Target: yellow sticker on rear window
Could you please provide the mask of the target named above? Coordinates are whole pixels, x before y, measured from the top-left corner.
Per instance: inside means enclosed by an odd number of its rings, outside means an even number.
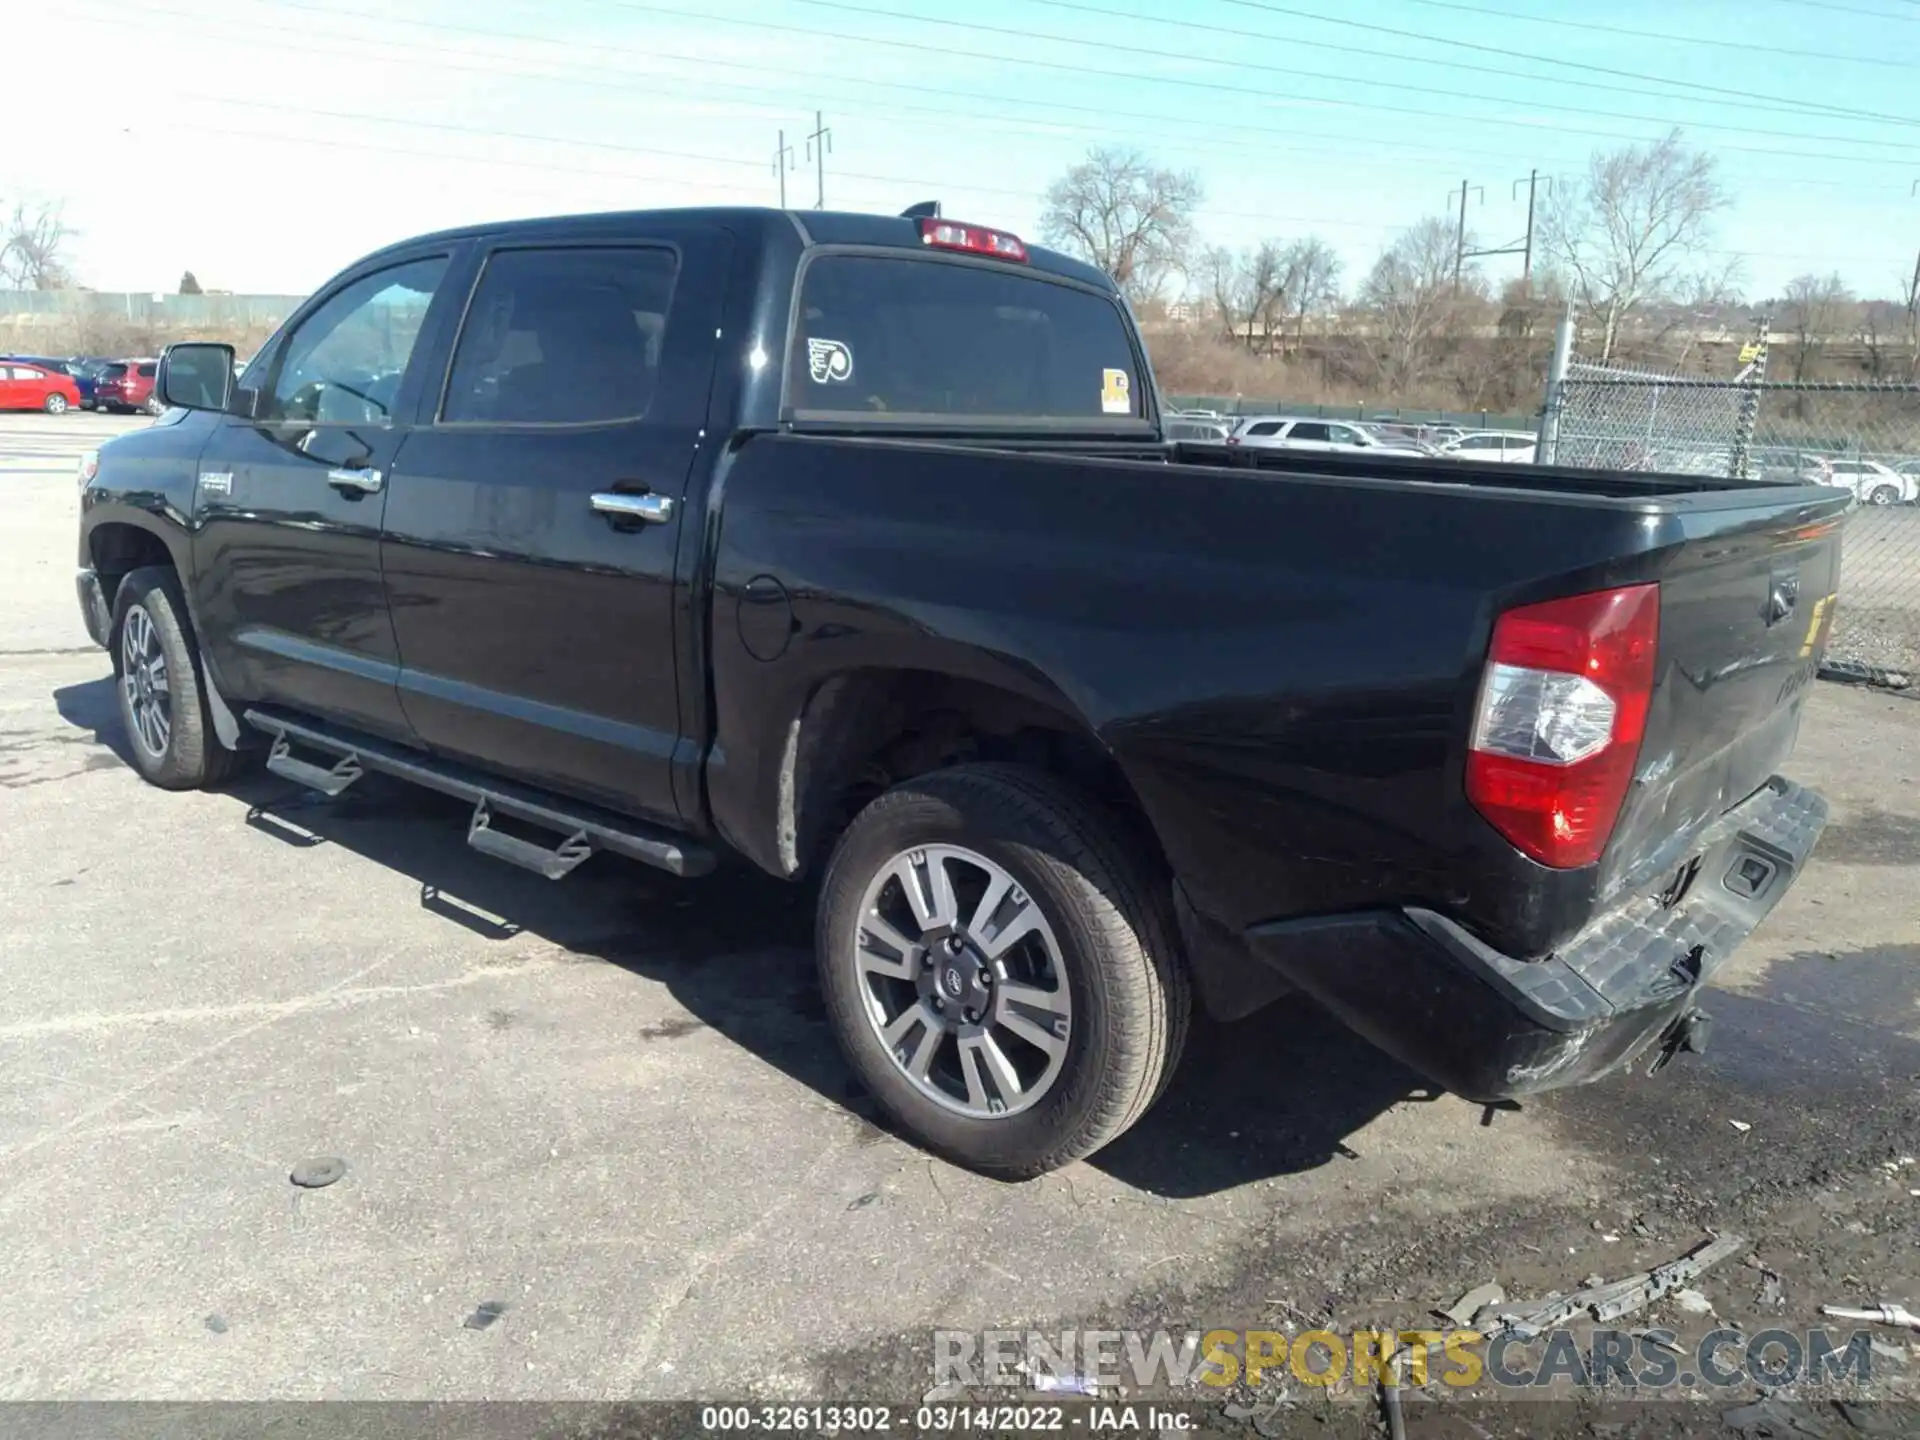
[[[1125,370],[1108,368],[1104,370],[1101,395],[1102,411],[1108,414],[1133,414],[1133,407],[1130,392],[1130,378]]]

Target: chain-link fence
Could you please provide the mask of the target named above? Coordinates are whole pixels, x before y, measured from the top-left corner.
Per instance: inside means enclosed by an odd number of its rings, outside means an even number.
[[[1541,458],[1572,465],[1824,484],[1844,489],[1860,502],[1845,523],[1841,599],[1829,655],[1895,682],[1920,669],[1920,385],[1705,379],[1571,363],[1549,401]]]

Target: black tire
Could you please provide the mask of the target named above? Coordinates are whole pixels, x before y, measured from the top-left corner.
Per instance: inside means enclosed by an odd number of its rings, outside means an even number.
[[[118,587],[109,639],[115,674],[117,702],[135,768],[148,781],[164,789],[181,790],[217,785],[233,774],[239,758],[218,741],[200,683],[195,643],[186,621],[186,606],[173,570],[153,566],[129,573]],[[165,713],[164,732],[137,709],[159,702]],[[157,686],[149,658],[156,653],[164,663],[163,684]],[[149,673],[144,684],[138,672],[143,668]]]
[[[60,415],[66,413],[70,407],[69,403],[62,394],[56,392],[46,395],[43,404],[43,408],[46,413],[53,415]]]
[[[868,805],[840,838],[826,872],[817,913],[817,952],[828,1015],[855,1074],[904,1133],[941,1155],[993,1176],[1027,1179],[1099,1150],[1135,1123],[1155,1101],[1178,1061],[1191,1011],[1189,976],[1176,944],[1168,879],[1130,823],[1045,773],[1013,765],[976,764],[938,771],[901,783]],[[1058,943],[1074,1018],[1057,1075],[1029,1108],[985,1118],[959,1113],[924,1095],[898,1065],[867,1014],[866,987],[854,960],[867,888],[894,858],[923,846],[962,846],[1001,867],[1038,906]]]
[[[1875,506],[1892,506],[1900,501],[1900,491],[1892,485],[1881,484],[1871,489],[1867,497],[1868,503]]]

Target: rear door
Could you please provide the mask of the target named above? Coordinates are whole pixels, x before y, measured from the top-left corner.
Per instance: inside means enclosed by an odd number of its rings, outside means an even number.
[[[252,415],[229,415],[203,449],[198,474],[194,590],[203,636],[223,680],[237,697],[266,700],[399,739],[411,738],[395,689],[399,662],[380,572],[379,540],[390,474],[421,382],[414,355],[450,300],[445,282],[455,251],[425,252],[350,272],[311,302],[248,376],[259,383]]]
[[[437,751],[636,814],[676,819],[671,763],[680,731],[675,662],[674,552],[686,537],[681,514],[689,474],[702,440],[731,245],[718,230],[661,228],[636,237],[580,242],[502,241],[484,255],[440,392],[424,401],[420,424],[400,452],[385,521],[382,562],[400,656],[402,703],[419,737]]]
[[[1323,452],[1333,448],[1331,441],[1332,427],[1323,422],[1301,421],[1292,424],[1285,435],[1285,443],[1290,448],[1312,451]]]
[[[24,367],[0,364],[0,410],[25,408],[26,381],[15,377],[26,373]]]

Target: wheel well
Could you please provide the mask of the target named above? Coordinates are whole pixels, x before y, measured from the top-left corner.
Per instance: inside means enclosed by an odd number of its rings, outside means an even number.
[[[174,567],[173,555],[159,536],[138,526],[124,523],[108,523],[95,528],[89,540],[89,551],[110,613],[115,601],[120,581],[133,570],[150,566]]]
[[[893,785],[919,774],[978,759],[1020,763],[1062,777],[1135,822],[1148,844],[1158,847],[1142,806],[1117,762],[1078,718],[1052,705],[985,683],[923,671],[868,670],[833,677],[815,692],[790,729],[781,775],[780,859],[794,875],[824,862],[825,853],[861,808]]]

